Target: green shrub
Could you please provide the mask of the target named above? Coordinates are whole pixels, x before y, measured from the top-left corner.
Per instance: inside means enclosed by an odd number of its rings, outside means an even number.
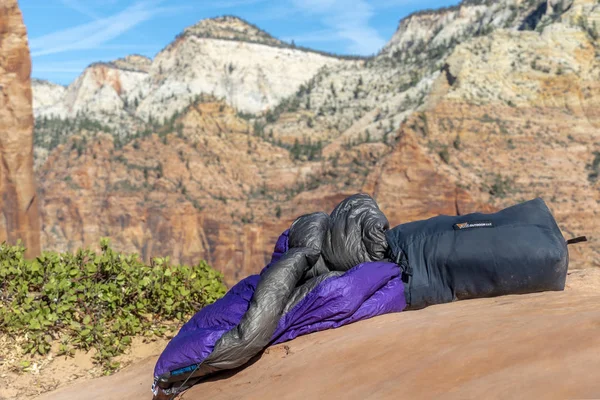
[[[49,352],[53,343],[60,340],[60,354],[72,355],[75,349],[87,350],[96,349],[95,362],[100,364],[108,373],[119,366],[111,358],[122,353],[130,344],[133,336],[163,336],[175,322],[185,321],[195,312],[224,295],[226,289],[222,281],[222,275],[202,261],[195,266],[171,266],[167,258],[155,258],[149,266],[140,261],[137,255],[120,254],[110,248],[108,239],[101,239],[101,253],[90,250],[79,250],[75,254],[65,253],[45,252],[35,260],[24,260],[24,246],[0,244],[0,333],[28,338],[24,347],[25,353],[45,355]]]
[[[513,191],[513,183],[512,179],[508,178],[504,178],[500,175],[496,173],[493,183],[490,188],[489,193],[490,195],[502,198],[506,197],[509,193]]]
[[[450,159],[449,151],[447,146],[443,146],[441,150],[438,153],[443,162],[447,164],[449,163]]]
[[[456,150],[460,150],[461,148],[461,139],[459,135],[457,134],[453,142],[453,146]]]
[[[313,142],[309,137],[309,139],[303,138],[302,144],[296,139],[294,143],[291,147],[283,146],[285,148],[289,149],[292,159],[297,160],[301,159],[305,159],[309,161],[317,160],[321,159],[322,153],[323,143],[321,140]]]
[[[596,151],[593,152],[594,158],[592,162],[592,163],[587,165],[587,168],[592,171],[588,174],[588,180],[593,183],[597,180],[600,173],[600,152]]]

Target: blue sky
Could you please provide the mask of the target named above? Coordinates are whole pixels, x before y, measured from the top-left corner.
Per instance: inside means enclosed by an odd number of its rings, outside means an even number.
[[[28,31],[33,64],[33,77],[45,79],[67,85],[78,76],[86,66],[97,61],[108,61],[134,53],[153,57],[186,27],[194,24],[202,19],[228,14],[239,16],[267,31],[274,36],[287,41],[294,40],[296,44],[340,54],[353,54],[368,55],[376,53],[394,33],[401,18],[417,10],[442,7],[457,4],[458,0],[225,0],[219,1],[197,0],[19,0]]]

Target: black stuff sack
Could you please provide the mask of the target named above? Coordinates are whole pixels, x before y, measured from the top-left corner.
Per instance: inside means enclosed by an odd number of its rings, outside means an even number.
[[[419,309],[430,305],[450,302],[457,300],[546,291],[559,291],[564,289],[568,267],[568,255],[567,244],[553,216],[545,203],[540,197],[505,209],[493,214],[476,213],[460,216],[440,216],[425,220],[402,224],[386,232],[389,248],[389,257],[401,267],[409,309]]]

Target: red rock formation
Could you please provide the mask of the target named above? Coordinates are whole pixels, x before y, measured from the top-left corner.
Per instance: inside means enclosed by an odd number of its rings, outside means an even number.
[[[3,0],[0,4],[0,177],[0,241],[7,241],[13,243],[20,239],[28,249],[26,254],[30,257],[38,254],[40,250],[40,224],[33,168],[33,124],[31,82],[30,80],[31,64],[25,26],[16,0]]]
[[[497,210],[539,196],[549,204],[566,236],[592,233],[598,229],[600,170],[598,135],[600,105],[596,34],[580,29],[579,13],[596,17],[599,8],[589,1],[577,1],[570,11],[542,32],[503,30],[476,37],[456,47],[446,60],[413,114],[404,114],[396,144],[354,139],[363,135],[381,114],[373,109],[323,149],[320,161],[274,144],[271,128],[281,124],[294,137],[299,131],[292,121],[307,125],[311,111],[304,108],[288,110],[276,125],[252,126],[227,105],[214,101],[198,104],[184,112],[176,122],[184,126],[179,132],[147,136],[119,148],[108,138],[98,136],[81,145],[78,137],[54,150],[40,171],[43,197],[43,242],[49,249],[70,250],[97,244],[100,236],[110,236],[118,250],[141,253],[144,257],[171,255],[174,262],[194,263],[201,257],[225,273],[228,284],[263,268],[277,236],[297,216],[307,212],[329,211],[345,196],[361,191],[373,194],[393,225],[435,215]],[[592,237],[589,244],[572,249],[572,267],[598,266],[599,242]],[[344,89],[350,105],[359,104],[345,83]],[[405,95],[395,107],[399,111],[411,104]],[[310,139],[327,137],[314,132],[309,129]],[[348,110],[342,102],[335,110]]]
[[[484,205],[473,201],[468,193],[459,189],[450,177],[442,171],[436,171],[430,158],[410,135],[404,135],[390,154],[390,148],[380,143],[366,143],[344,153],[337,164],[328,159],[317,162],[293,162],[286,150],[248,132],[247,123],[236,116],[234,110],[222,103],[208,102],[193,106],[179,118],[183,126],[181,135],[169,134],[163,138],[153,135],[134,141],[119,150],[108,135],[91,139],[77,138],[53,151],[40,173],[44,225],[43,240],[48,248],[73,251],[82,246],[97,246],[100,237],[109,236],[118,250],[138,253],[144,258],[169,255],[173,262],[194,263],[203,258],[224,273],[227,283],[231,285],[249,274],[258,272],[268,262],[277,237],[298,215],[318,211],[330,212],[344,197],[360,191],[374,194],[393,225],[438,214],[452,214],[489,209]],[[320,182],[313,187],[310,180]]]
[[[442,214],[449,215],[461,215],[477,211],[486,212],[493,212],[494,208],[484,203],[474,201],[468,192],[458,186],[442,171],[437,168],[434,163],[419,144],[411,132],[402,132],[398,143],[393,152],[387,156],[378,164],[370,175],[363,191],[372,193],[379,205],[390,221],[392,226],[402,223],[431,217]]]

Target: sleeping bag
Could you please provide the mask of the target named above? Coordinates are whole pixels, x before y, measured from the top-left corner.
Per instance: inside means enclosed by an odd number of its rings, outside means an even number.
[[[397,226],[386,233],[391,259],[400,266],[406,290],[406,299],[410,309],[419,309],[429,305],[450,302],[456,300],[545,291],[564,290],[568,266],[568,256],[567,243],[550,211],[542,199],[538,198],[508,208],[493,214],[476,213],[460,216],[440,216]]]
[[[304,334],[337,327],[378,315],[463,299],[564,289],[568,265],[567,245],[546,204],[540,198],[491,214],[478,213],[460,216],[443,216],[400,225],[390,230],[387,220],[370,195],[358,194],[345,199],[329,215],[321,212],[301,216],[279,237],[270,263],[257,275],[252,275],[236,284],[223,298],[199,311],[169,343],[156,364],[153,391],[157,399],[168,399],[212,373],[242,366],[269,345],[283,342]]]
[[[389,223],[372,198],[365,194],[358,194],[347,198],[336,207],[330,216],[321,212],[300,216],[278,240],[271,261],[259,275],[253,275],[236,284],[223,298],[201,310],[187,322],[165,348],[156,365],[153,391],[157,398],[169,398],[208,375],[221,370],[232,369],[243,365],[269,345],[292,339],[300,335],[336,327],[386,313],[402,311],[406,305],[398,266],[384,259],[388,249],[385,236]]]

